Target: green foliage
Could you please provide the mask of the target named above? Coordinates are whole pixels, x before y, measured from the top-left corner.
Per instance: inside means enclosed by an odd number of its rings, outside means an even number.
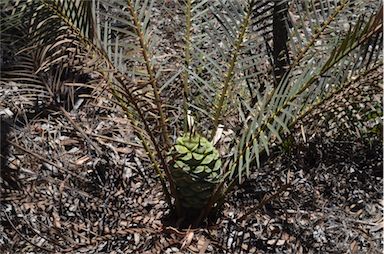
[[[201,211],[198,221],[208,215],[235,183],[240,182],[256,168],[261,166],[273,143],[282,142],[282,135],[289,132],[295,123],[331,97],[381,66],[382,16],[381,7],[377,6],[377,12],[370,11],[363,1],[286,1],[185,0],[177,6],[185,12],[183,55],[178,56],[181,66],[170,78],[163,73],[161,58],[156,55],[159,39],[155,34],[151,23],[155,0],[138,0],[52,1],[48,0],[11,2],[15,10],[5,14],[11,20],[18,20],[21,36],[16,48],[26,55],[19,67],[5,73],[2,82],[16,79],[28,86],[35,82],[46,89],[39,89],[54,97],[53,87],[60,88],[59,75],[66,68],[95,73],[106,81],[106,89],[113,95],[113,99],[125,112],[159,176],[169,205],[182,214],[180,209],[193,208]],[[235,132],[235,136],[227,147],[222,147],[226,154],[219,154],[213,144],[202,135],[217,141],[222,131],[222,126]],[[169,94],[165,91],[171,87],[183,97],[182,101],[173,101],[172,108],[164,102]],[[197,120],[193,126],[201,135],[187,135],[188,129],[189,109]],[[11,32],[12,22],[5,22],[3,41],[8,43],[15,37]],[[272,37],[286,33],[287,41],[279,46],[270,44],[277,39]],[[170,141],[172,131],[180,135],[175,144]],[[54,86],[43,78],[53,74],[55,78]],[[185,122],[182,131],[170,123]],[[174,109],[182,108],[184,113],[180,114]],[[172,158],[167,159],[169,150]]]
[[[296,144],[295,145],[295,140],[293,136],[291,135],[286,135],[283,139],[282,144],[281,142],[281,147],[283,152],[289,155],[291,154]]]

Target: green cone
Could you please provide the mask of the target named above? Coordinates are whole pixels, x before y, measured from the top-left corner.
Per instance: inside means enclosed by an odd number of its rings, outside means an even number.
[[[170,153],[171,173],[176,186],[176,190],[182,207],[197,210],[201,210],[206,205],[213,193],[217,184],[220,180],[220,176],[221,161],[219,153],[212,144],[205,138],[197,134],[193,135],[188,134],[178,138]]]

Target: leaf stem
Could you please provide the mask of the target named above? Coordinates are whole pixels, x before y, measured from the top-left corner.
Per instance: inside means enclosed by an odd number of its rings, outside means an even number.
[[[150,160],[154,166],[156,171],[159,176],[163,186],[165,192],[166,190],[166,196],[167,196],[169,196],[164,180],[164,178],[160,170],[159,166],[157,162],[153,156],[153,152],[151,151],[147,142],[143,135],[139,132],[136,132],[136,134],[142,142],[144,149],[147,153]],[[112,90],[112,94],[117,100],[117,102],[124,111],[130,121],[135,128],[139,129],[139,126],[134,119],[128,107],[122,98],[118,94],[116,90],[110,84],[110,86]],[[168,197],[167,198],[168,201]]]
[[[132,18],[134,25],[136,34],[138,37],[141,49],[142,49],[142,54],[144,59],[147,72],[149,76],[149,81],[151,84],[154,94],[155,98],[155,102],[159,112],[160,121],[160,125],[162,136],[167,148],[171,146],[170,144],[167,127],[166,122],[166,118],[162,107],[162,103],[159,90],[157,86],[157,79],[155,76],[154,71],[149,54],[148,43],[145,39],[142,30],[141,22],[140,22],[136,11],[135,10],[131,0],[127,0],[128,8]]]
[[[183,73],[183,104],[184,126],[184,132],[185,134],[188,130],[187,131],[188,125],[187,120],[188,114],[189,92],[189,70],[191,58],[190,54],[191,40],[191,16],[192,2],[191,0],[187,0],[186,4],[185,15],[186,28],[184,40],[184,67],[185,69]]]
[[[296,66],[305,55],[310,48],[314,45],[316,41],[325,30],[335,19],[337,15],[341,13],[341,12],[347,5],[347,3],[351,0],[345,0],[340,3],[340,4],[328,18],[323,24],[319,30],[313,35],[311,39],[303,49],[301,49],[298,55],[292,64],[291,67]]]
[[[215,135],[222,117],[222,112],[225,100],[227,96],[230,85],[234,75],[235,67],[237,63],[237,59],[242,47],[250,21],[252,10],[252,2],[248,7],[247,12],[245,16],[242,21],[241,27],[231,55],[231,59],[229,62],[228,70],[226,72],[222,90],[219,99],[218,104],[214,106],[216,109],[214,114],[213,125],[213,130],[211,136],[211,140]]]

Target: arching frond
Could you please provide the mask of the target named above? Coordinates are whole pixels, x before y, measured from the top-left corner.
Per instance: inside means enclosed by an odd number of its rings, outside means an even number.
[[[356,23],[343,38],[336,43],[333,50],[329,52],[327,57],[320,62],[308,61],[305,68],[300,72],[294,71],[294,69],[287,73],[278,87],[269,97],[267,96],[255,106],[255,117],[251,118],[248,127],[243,131],[229,168],[232,176],[237,174],[240,179],[244,171],[250,166],[246,166],[255,159],[259,167],[260,165],[259,158],[262,150],[268,154],[268,148],[276,139],[281,141],[280,133],[285,132],[289,132],[289,126],[296,121],[298,117],[309,112],[315,104],[339,89],[343,89],[357,78],[368,74],[367,70],[361,69],[358,70],[353,66],[363,64],[367,57],[361,57],[361,49],[365,49],[368,43],[375,53],[367,52],[366,55],[375,54],[380,54],[380,46],[375,43],[376,40],[371,40],[378,36],[382,36],[382,17],[380,11],[366,22],[363,18],[358,19]],[[380,62],[379,60],[374,67],[370,62],[368,66],[375,69]],[[343,68],[341,73],[339,68]]]

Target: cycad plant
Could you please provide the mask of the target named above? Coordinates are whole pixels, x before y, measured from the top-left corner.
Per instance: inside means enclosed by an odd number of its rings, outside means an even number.
[[[381,67],[382,23],[382,10],[379,1],[318,0],[314,1],[283,0],[279,1],[231,0],[185,0],[180,2],[147,0],[102,0],[84,1],[62,0],[28,0],[3,3],[2,20],[2,44],[17,50],[17,64],[3,71],[2,82],[17,81],[33,95],[47,98],[60,106],[58,98],[63,73],[69,71],[76,73],[91,73],[104,81],[103,86],[128,117],[161,182],[164,194],[170,208],[175,211],[179,219],[192,218],[196,224],[219,209],[225,197],[236,184],[240,183],[264,162],[273,146],[282,141],[282,135],[289,132],[297,121],[328,99]],[[174,8],[183,12],[180,31],[175,31],[174,37],[181,41],[175,50],[179,54],[167,57],[158,56],[163,41],[161,28],[156,26],[154,10],[162,9],[160,14],[174,17],[168,6],[175,3]],[[171,61],[176,68],[170,75],[164,66]],[[223,142],[223,133],[227,133]]]

